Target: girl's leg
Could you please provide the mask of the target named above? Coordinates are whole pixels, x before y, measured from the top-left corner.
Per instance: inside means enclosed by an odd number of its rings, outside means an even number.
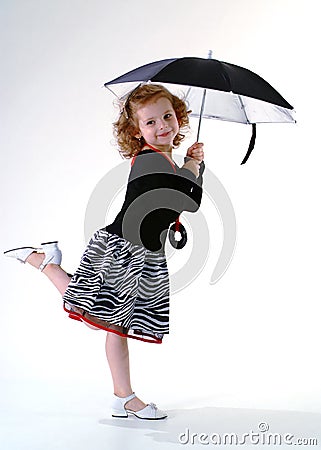
[[[110,369],[113,381],[115,395],[122,397],[126,397],[132,393],[130,378],[129,355],[127,339],[114,333],[107,333],[106,342],[106,354]],[[53,264],[49,264],[44,268],[43,272],[59,291],[63,296],[71,279],[67,274],[59,265]],[[38,269],[44,259],[44,254],[34,252],[25,260],[34,267]],[[126,403],[127,408],[137,411],[142,409],[147,405],[138,398],[136,397]]]
[[[43,269],[43,272],[54,285],[58,290],[62,296],[63,296],[70,282],[71,278],[59,265],[55,264],[49,264]],[[44,254],[38,253],[33,253],[27,258],[26,262],[27,262],[38,269],[40,265],[44,259]],[[94,330],[100,329],[84,322],[86,326]]]
[[[71,279],[63,269],[59,265],[55,264],[49,264],[44,268],[43,273],[45,274],[58,290],[62,296],[64,294]],[[28,257],[26,261],[34,267],[38,269],[46,256],[42,253],[38,253],[34,252]]]
[[[107,333],[106,342],[106,354],[112,376],[114,388],[114,394],[120,397],[126,397],[133,393],[131,385],[130,377],[129,354],[127,338],[118,335],[110,332],[111,333]],[[142,409],[147,405],[135,396],[133,399],[126,403],[126,407],[135,411]]]

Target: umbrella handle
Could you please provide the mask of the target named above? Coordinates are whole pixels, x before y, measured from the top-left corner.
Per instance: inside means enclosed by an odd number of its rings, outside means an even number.
[[[205,104],[206,94],[207,90],[205,89],[204,88],[203,94],[201,106],[199,120],[197,135],[196,141],[199,142],[199,138],[200,132],[201,122],[203,114]]]
[[[169,229],[169,240],[172,246],[177,249],[181,249],[186,245],[187,241],[187,233],[185,228],[182,223],[179,222],[178,218],[175,223],[173,223]],[[178,242],[175,238],[175,232],[177,232],[177,231],[181,234],[181,238]]]

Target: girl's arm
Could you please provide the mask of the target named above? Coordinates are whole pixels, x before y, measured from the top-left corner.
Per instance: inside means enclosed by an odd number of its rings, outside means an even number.
[[[164,192],[164,202],[168,197],[168,204],[175,208],[179,213],[183,211],[197,211],[200,205],[202,196],[202,174],[205,168],[203,161],[199,167],[199,174],[198,179],[192,171],[186,167],[196,164],[193,160],[175,171],[169,161],[161,154],[152,151],[141,155],[138,155],[132,168],[130,179],[131,184],[136,197],[149,191],[164,189],[170,189],[171,191]]]
[[[183,167],[193,172],[197,179],[201,174],[202,176],[205,166],[204,168],[204,163],[202,164],[204,158],[203,143],[195,142],[193,145],[188,148],[185,159],[185,163]],[[201,168],[201,173],[200,171]]]
[[[191,208],[187,206],[185,210],[193,212],[197,210],[200,205],[202,197],[203,189],[202,191],[203,177],[203,173],[205,169],[204,158],[203,143],[195,142],[192,146],[188,148],[185,159],[184,158],[185,163],[182,167],[181,171],[183,170],[188,173],[192,172],[195,177],[193,177],[194,186],[190,196],[193,200],[198,206],[197,208]]]

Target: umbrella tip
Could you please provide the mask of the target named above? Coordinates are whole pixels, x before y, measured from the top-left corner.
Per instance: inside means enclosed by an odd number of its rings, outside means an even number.
[[[208,59],[212,59],[212,57],[213,51],[211,50],[209,50],[208,55]]]

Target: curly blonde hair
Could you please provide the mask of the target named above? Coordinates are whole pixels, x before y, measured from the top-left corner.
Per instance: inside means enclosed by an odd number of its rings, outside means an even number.
[[[173,143],[175,148],[179,146],[181,142],[185,137],[183,133],[189,131],[189,120],[187,106],[185,102],[161,85],[153,84],[141,84],[128,94],[121,105],[122,108],[118,120],[113,123],[114,133],[119,149],[120,154],[125,158],[131,158],[139,153],[146,143],[142,136],[139,140],[135,136],[139,131],[136,115],[137,110],[148,103],[153,102],[163,97],[168,99],[171,103],[175,112],[179,126],[179,132],[175,137]]]

